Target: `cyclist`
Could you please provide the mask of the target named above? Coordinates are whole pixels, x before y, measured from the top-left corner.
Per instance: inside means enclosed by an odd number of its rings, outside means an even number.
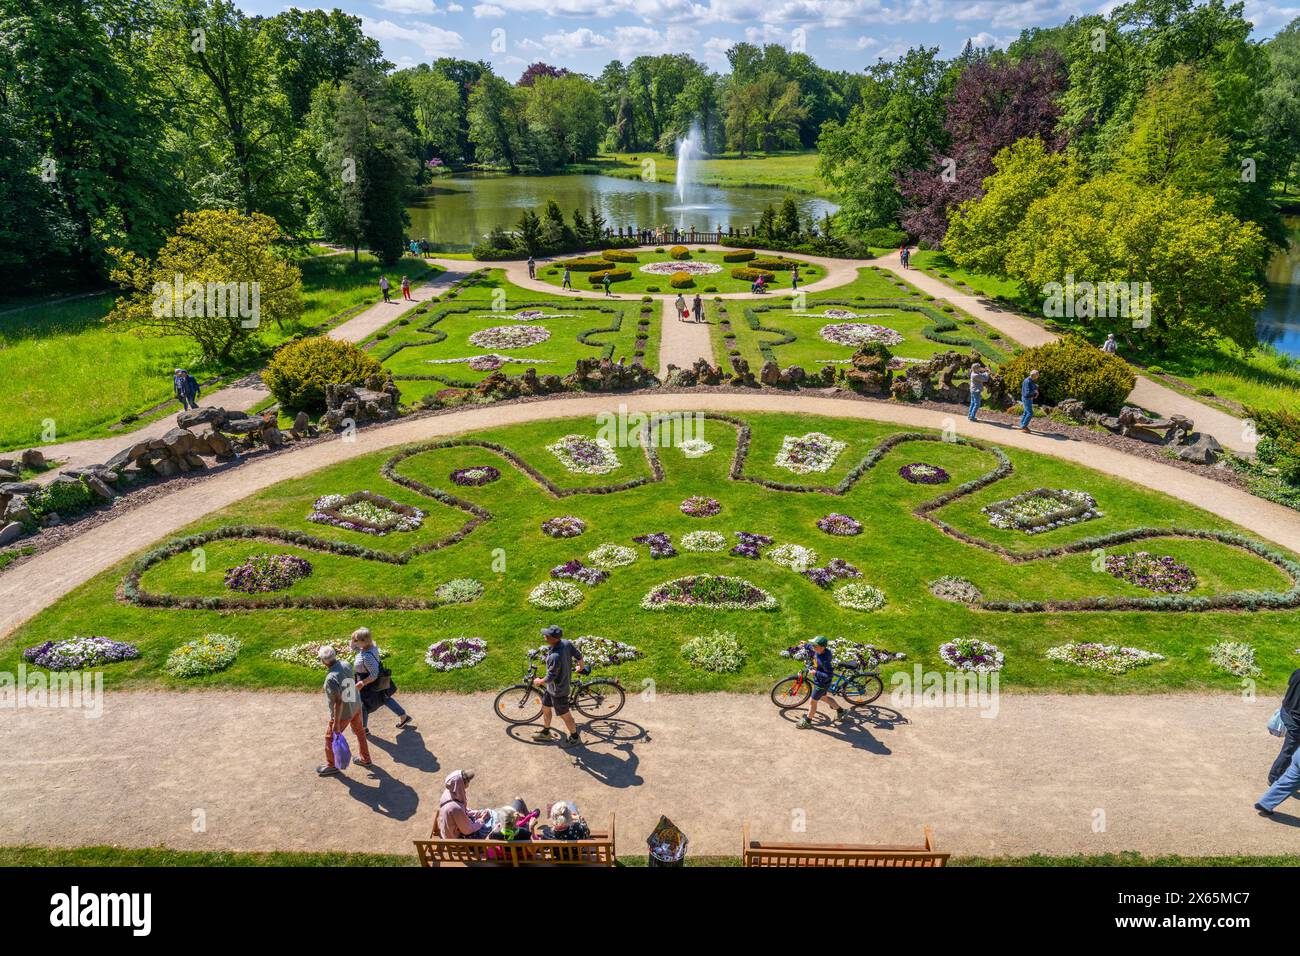
[[[802,646],[808,647],[811,654],[810,663],[812,670],[811,676],[812,690],[809,711],[796,725],[796,729],[810,729],[817,714],[819,702],[824,697],[837,713],[831,720],[837,723],[845,717],[846,710],[827,693],[834,679],[833,652],[829,649],[827,637],[819,635],[810,642],[804,642]]]
[[[549,648],[546,657],[546,672],[544,678],[534,678],[534,685],[543,688],[543,727],[533,735],[533,740],[551,740],[551,725],[554,714],[559,714],[569,734],[561,739],[562,746],[571,746],[580,743],[580,737],[574,720],[569,711],[570,682],[575,663],[578,672],[583,673],[583,658],[576,646],[570,641],[563,639],[563,631],[559,626],[551,625],[542,629],[541,633]]]

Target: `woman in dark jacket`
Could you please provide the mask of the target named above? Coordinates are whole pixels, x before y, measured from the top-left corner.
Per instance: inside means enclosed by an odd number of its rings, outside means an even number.
[[[1285,772],[1300,745],[1300,668],[1291,675],[1281,706],[1281,716],[1286,732],[1280,752],[1269,772],[1268,781],[1271,786]]]

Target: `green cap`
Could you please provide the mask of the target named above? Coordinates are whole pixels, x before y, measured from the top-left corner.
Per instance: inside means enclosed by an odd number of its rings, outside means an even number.
[[[828,646],[828,639],[824,636],[818,635],[813,639],[811,643],[822,648]]]

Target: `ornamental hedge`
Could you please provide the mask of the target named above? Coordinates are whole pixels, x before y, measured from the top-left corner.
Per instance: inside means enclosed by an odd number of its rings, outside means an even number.
[[[689,273],[683,272],[675,272],[669,278],[669,285],[673,288],[690,288],[694,286],[694,279]]]
[[[600,271],[590,273],[587,280],[592,284],[601,284],[607,275],[611,282],[623,281],[631,278],[631,274],[630,270],[623,268],[607,268]]]
[[[760,258],[754,258],[750,263],[750,268],[772,271],[791,271],[799,264],[792,260],[781,258],[765,257]]]
[[[609,262],[624,263],[634,263],[639,260],[636,254],[622,250],[607,250],[601,253],[601,257]]]
[[[1001,376],[1016,389],[1032,369],[1039,369],[1039,402],[1054,405],[1067,398],[1075,398],[1094,411],[1113,412],[1120,408],[1134,386],[1136,377],[1127,363],[1119,357],[1102,351],[1082,338],[1071,336],[1051,343],[1026,349],[1001,366]]]
[[[600,257],[580,257],[559,263],[562,268],[566,267],[572,271],[585,272],[608,269],[610,265],[610,260]]]
[[[723,261],[728,263],[741,262],[746,262],[755,258],[757,254],[754,249],[740,249],[742,250],[731,251],[723,253]]]
[[[321,336],[300,339],[284,346],[273,355],[262,377],[272,394],[287,410],[325,411],[325,385],[333,383],[360,385],[370,376],[384,374],[381,363],[354,344]]]
[[[772,271],[748,267],[737,267],[732,269],[730,273],[733,278],[751,282],[755,281],[761,276],[767,281],[771,281],[775,279],[775,275]]]
[[[684,246],[678,245],[670,248],[668,253],[671,258],[679,260],[690,259],[690,250]]]

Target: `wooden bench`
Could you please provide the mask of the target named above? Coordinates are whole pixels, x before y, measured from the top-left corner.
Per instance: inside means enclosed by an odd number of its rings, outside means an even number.
[[[430,840],[414,841],[422,867],[453,866],[598,866],[611,867],[615,865],[615,815],[611,813],[607,832],[592,832],[589,839],[568,841],[558,840],[509,841],[475,839],[445,839],[440,837],[436,818]]]
[[[924,828],[924,844],[919,846],[791,843],[764,843],[750,840],[748,822],[742,828],[742,866],[748,867],[945,867],[950,854],[935,852],[932,831],[928,826]]]

